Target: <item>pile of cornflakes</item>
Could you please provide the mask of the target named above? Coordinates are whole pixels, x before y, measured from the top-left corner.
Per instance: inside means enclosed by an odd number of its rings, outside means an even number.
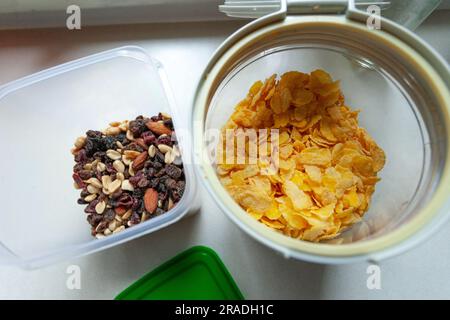
[[[377,174],[385,164],[385,153],[358,123],[358,111],[352,110],[345,103],[339,81],[333,81],[329,74],[322,70],[315,70],[309,74],[293,71],[283,74],[278,81],[275,74],[263,82],[258,81],[252,85],[245,99],[238,103],[233,114],[223,128],[217,154],[217,172],[223,185],[242,208],[253,217],[268,226],[294,238],[316,242],[333,238],[352,225],[359,221],[368,209],[375,185],[379,180]],[[255,139],[265,142],[269,147],[262,152],[260,147],[256,157],[250,158],[251,135],[245,134],[250,130],[268,129],[266,134],[259,134]],[[236,151],[236,144],[225,143],[232,132],[232,139],[237,141],[240,135],[245,135],[245,148],[241,151]],[[248,156],[244,162],[236,160],[243,156]],[[270,159],[276,159],[276,167]]]

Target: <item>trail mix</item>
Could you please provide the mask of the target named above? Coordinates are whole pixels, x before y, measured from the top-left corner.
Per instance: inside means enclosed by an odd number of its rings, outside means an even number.
[[[385,165],[385,153],[362,127],[358,125],[358,113],[345,104],[339,81],[333,81],[329,74],[322,70],[315,70],[309,74],[293,71],[283,74],[278,81],[275,74],[264,82],[258,81],[251,86],[246,98],[239,102],[230,118],[223,128],[222,140],[219,147],[217,172],[222,183],[237,203],[253,217],[268,226],[288,236],[313,242],[334,238],[347,228],[359,221],[368,209],[375,185],[379,180],[377,174]],[[257,137],[267,141],[269,156],[276,154],[279,160],[278,166],[271,172],[266,170],[272,163],[259,152],[256,162],[240,164],[235,161],[229,162],[222,158],[235,149],[234,144],[226,144],[226,136],[232,133],[231,138],[236,140],[249,129],[261,129],[272,128],[278,129],[278,146],[271,146],[271,135]],[[248,157],[250,148],[247,144],[243,151]]]
[[[139,116],[134,120],[130,121],[114,122],[103,132],[91,130],[87,131],[85,136],[77,138],[72,152],[76,163],[73,170],[74,187],[82,190],[77,204],[86,205],[87,220],[92,228],[92,235],[99,238],[118,232],[164,213],[176,205],[183,195],[185,187],[185,179],[181,157],[173,126],[172,119],[167,115],[162,113],[150,118]]]

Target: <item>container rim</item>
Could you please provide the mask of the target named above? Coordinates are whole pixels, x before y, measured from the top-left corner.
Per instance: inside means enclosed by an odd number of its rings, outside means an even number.
[[[312,243],[287,237],[271,230],[247,215],[222,187],[212,166],[205,161],[206,148],[203,142],[203,136],[209,99],[213,94],[212,89],[221,81],[219,78],[232,58],[244,46],[271,32],[278,31],[282,28],[292,28],[301,25],[341,28],[346,28],[385,43],[395,46],[403,56],[414,62],[415,67],[425,76],[428,83],[439,95],[438,100],[444,114],[443,121],[448,129],[450,125],[450,110],[449,73],[448,68],[444,70],[435,70],[443,60],[436,52],[411,32],[401,27],[388,22],[389,29],[398,31],[393,32],[382,30],[371,32],[361,23],[344,16],[322,15],[311,15],[309,16],[290,16],[280,21],[271,21],[266,23],[258,22],[262,26],[254,30],[254,25],[247,30],[242,29],[228,39],[212,58],[199,85],[194,99],[193,128],[193,141],[195,149],[195,159],[200,165],[196,167],[198,174],[203,177],[206,188],[228,217],[254,238],[272,248],[281,252],[286,256],[292,256],[309,261],[325,263],[344,263],[359,260],[378,260],[398,254],[421,242],[437,229],[449,217],[450,205],[449,197],[450,173],[450,144],[447,140],[446,161],[439,184],[432,198],[416,217],[407,223],[395,230],[376,239],[371,239],[355,243],[338,245]],[[399,34],[406,34],[407,41],[403,41]],[[410,44],[415,41],[419,50]]]

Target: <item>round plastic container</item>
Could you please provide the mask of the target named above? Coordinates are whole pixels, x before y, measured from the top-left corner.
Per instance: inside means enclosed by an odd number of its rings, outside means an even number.
[[[80,194],[73,186],[72,171],[74,161],[70,151],[76,138],[90,129],[103,129],[112,121],[132,119],[139,115],[151,116],[164,112],[172,115],[176,132],[179,127],[179,119],[162,66],[138,47],[123,47],[70,62],[29,76],[0,87],[0,132],[2,148],[0,183],[0,196],[2,205],[0,231],[0,263],[35,268],[63,258],[81,255],[107,248],[159,229],[176,222],[191,211],[194,201],[195,180],[191,161],[187,153],[182,155],[185,169],[186,183],[185,193],[179,203],[169,212],[116,234],[100,239],[93,238],[82,206],[75,204]],[[189,150],[189,136],[180,135],[178,139],[181,150]]]
[[[382,30],[368,30],[365,24],[358,21],[359,15],[287,15],[283,8],[280,12],[258,20],[232,35],[216,53],[208,66],[196,96],[193,124],[196,159],[200,163],[199,172],[212,196],[232,221],[257,240],[281,252],[286,256],[321,263],[344,263],[359,260],[377,260],[399,253],[422,241],[439,227],[449,215],[450,179],[449,147],[450,115],[449,71],[444,61],[430,48],[409,31],[388,21],[382,20]],[[251,84],[258,80],[263,80],[275,73],[279,75],[292,70],[310,72],[316,69],[323,69],[340,81],[347,105],[361,111],[359,117],[360,123],[386,152],[387,162],[380,175],[382,180],[377,184],[370,208],[362,221],[338,237],[325,243],[313,243],[290,238],[267,227],[250,216],[232,199],[221,185],[215,172],[215,165],[208,152],[215,148],[210,143],[218,143],[204,138],[205,133],[221,128],[234,110],[234,106],[245,96]]]

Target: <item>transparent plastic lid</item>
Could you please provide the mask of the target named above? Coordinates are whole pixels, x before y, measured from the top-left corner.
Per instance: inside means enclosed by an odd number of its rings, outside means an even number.
[[[83,206],[78,205],[79,190],[74,189],[72,175],[74,160],[70,151],[76,138],[91,129],[99,130],[107,127],[111,121],[134,119],[137,115],[151,116],[164,112],[172,115],[176,131],[177,120],[170,93],[164,78],[162,66],[138,47],[123,47],[64,64],[21,79],[0,87],[0,132],[2,147],[0,186],[2,209],[0,213],[0,263],[34,265],[45,264],[47,260],[82,254],[102,249],[160,228],[177,220],[186,213],[191,195],[192,176],[190,168],[185,166],[186,190],[180,202],[169,212],[101,240],[93,239]],[[184,148],[185,140],[180,140],[180,148]]]

